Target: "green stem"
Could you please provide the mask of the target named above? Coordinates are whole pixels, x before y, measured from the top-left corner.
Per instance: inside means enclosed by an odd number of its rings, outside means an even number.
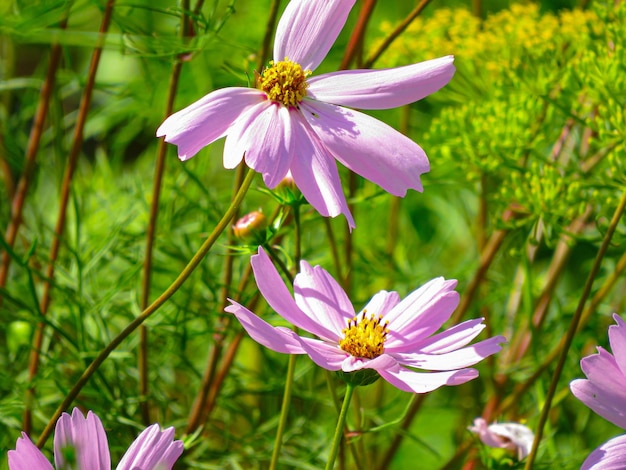
[[[164,140],[160,140],[158,144],[155,165],[149,223],[146,232],[146,242],[142,274],[140,309],[145,309],[149,304],[151,288],[153,255],[153,251],[156,234],[163,177],[165,169],[165,160],[168,145]],[[148,403],[149,390],[148,375],[149,370],[148,361],[148,328],[143,324],[140,328],[140,338],[138,352],[139,393],[140,397],[139,402],[143,422],[146,426],[151,423],[149,401]],[[163,120],[172,114],[182,68],[183,61],[176,59],[173,65],[169,83],[167,100]],[[189,0],[184,0],[182,7],[183,13],[181,17],[181,39],[185,39],[188,34],[188,22],[185,13],[189,8]]]
[[[345,395],[338,420],[329,457],[325,469],[328,470],[332,470],[336,459],[343,436],[343,431],[347,414],[355,385],[347,383]]]
[[[295,371],[296,355],[289,355],[288,366],[281,410],[270,466],[271,470],[276,469],[288,416],[288,412],[290,407]],[[295,234],[295,257],[294,270],[297,272],[301,256],[301,237],[300,214],[299,204],[293,207],[294,214]],[[266,247],[275,261],[279,263],[282,261],[276,255],[268,243]],[[283,268],[293,284],[294,275],[289,272],[283,264]],[[297,331],[296,326],[293,331]]]
[[[565,342],[549,387],[536,431],[532,449],[526,462],[525,469],[528,470],[532,468],[537,454],[538,447],[542,437],[544,427],[547,421],[553,399],[557,388],[558,382],[565,364],[568,352],[581,320],[585,305],[600,267],[613,235],[626,207],[626,191],[624,191],[619,204],[613,216],[605,236],[599,249],[586,282],[580,299],[565,338]]]
[[[286,380],[282,404],[281,407],[281,412],[272,455],[270,466],[270,470],[275,470],[277,467],[280,450],[286,425],[293,386],[293,381],[295,373],[295,369],[296,355],[292,354],[289,358]]]
[[[168,300],[184,283],[203,259],[226,228],[237,211],[254,178],[255,174],[254,170],[249,170],[239,191],[222,218],[212,232],[177,278],[163,293],[104,348],[87,368],[55,412],[38,440],[37,445],[40,449],[45,444],[62,412],[68,408],[91,377],[110,354],[136,329]]]

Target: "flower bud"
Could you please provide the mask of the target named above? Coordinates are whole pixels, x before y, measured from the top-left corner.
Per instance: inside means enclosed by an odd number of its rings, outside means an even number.
[[[264,240],[265,236],[265,231],[268,226],[268,222],[267,219],[263,213],[259,211],[253,211],[240,218],[233,226],[233,230],[235,237],[245,242],[258,241]]]

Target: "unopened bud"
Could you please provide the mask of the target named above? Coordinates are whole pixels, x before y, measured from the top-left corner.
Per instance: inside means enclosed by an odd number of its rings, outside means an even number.
[[[265,231],[268,226],[268,222],[267,219],[263,213],[259,211],[253,211],[240,218],[233,226],[234,235],[239,239],[244,241],[263,240],[265,235]]]

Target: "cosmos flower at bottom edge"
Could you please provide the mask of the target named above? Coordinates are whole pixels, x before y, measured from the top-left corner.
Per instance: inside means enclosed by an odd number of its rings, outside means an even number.
[[[249,335],[257,342],[275,351],[290,354],[306,354],[319,366],[332,371],[352,372],[364,369],[373,369],[387,381],[401,390],[417,393],[426,393],[445,385],[459,385],[477,377],[479,372],[468,367],[499,351],[506,338],[498,336],[467,346],[485,327],[481,318],[467,321],[435,334],[450,317],[459,302],[459,295],[454,289],[457,281],[440,278],[433,279],[401,300],[397,292],[379,291],[357,315],[342,287],[320,266],[313,267],[305,261],[301,261],[301,272],[294,278],[293,298],[265,251],[260,246],[258,253],[250,258],[258,288],[272,309],[293,325],[320,338],[301,337],[288,328],[272,326],[232,299],[226,311],[235,315]],[[430,372],[418,372],[413,369],[422,369]]]
[[[64,412],[56,423],[54,442],[54,460],[57,469],[68,468],[71,459],[75,462],[78,469],[101,470],[110,470],[111,466],[107,438],[101,420],[90,410],[85,417],[78,408],[74,408],[71,415]],[[126,452],[118,465],[116,470],[170,470],[183,451],[183,443],[179,440],[174,440],[174,428],[171,427],[161,431],[158,424],[153,424],[141,432]],[[16,442],[16,449],[8,452],[9,470],[50,470],[54,468],[40,450],[35,446],[25,432]]]
[[[576,379],[570,383],[570,388],[574,396],[596,413],[621,428],[626,429],[626,322],[617,314],[612,315],[616,323],[608,328],[609,341],[613,354],[601,347],[597,347],[598,353],[584,357],[580,362],[581,368],[587,379]],[[583,463],[581,470],[622,470],[626,468],[626,435],[622,435],[608,441],[593,451]]]

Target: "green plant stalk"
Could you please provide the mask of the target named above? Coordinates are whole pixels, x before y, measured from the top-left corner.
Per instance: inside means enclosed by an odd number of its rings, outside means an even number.
[[[162,138],[158,143],[153,184],[153,197],[151,202],[149,223],[146,233],[146,242],[142,278],[140,307],[143,311],[149,305],[154,241],[156,232],[160,198],[168,144]],[[146,325],[141,325],[138,358],[140,407],[143,423],[147,425],[151,424],[148,399],[149,388],[148,383],[148,330]],[[172,113],[183,62],[177,59],[172,68],[168,90],[168,95],[165,112],[165,118]],[[181,30],[183,37],[186,33],[186,18],[183,13]],[[188,9],[188,0],[186,0],[187,6],[182,6],[184,10]]]
[[[259,53],[257,66],[257,70],[259,73],[270,58],[270,46],[278,15],[278,11],[280,3],[280,0],[272,0],[265,33],[261,49]]]
[[[64,231],[68,204],[71,191],[71,184],[77,164],[83,141],[83,132],[86,122],[92,96],[106,32],[108,31],[112,16],[114,0],[108,0],[103,15],[99,31],[98,43],[93,52],[84,90],[79,107],[72,144],[65,169],[61,190],[61,195],[59,205],[59,211],[52,241],[40,305],[40,311],[42,315],[46,315],[51,301],[52,280],[54,279],[55,267]],[[35,332],[32,349],[29,360],[29,382],[37,375],[43,339],[44,323],[39,323]],[[32,414],[31,407],[27,406],[24,413],[24,432],[29,433],[31,428]],[[30,396],[34,395],[34,389],[30,388],[26,393]],[[29,403],[28,397],[25,403]]]
[[[270,464],[270,469],[275,470],[277,467],[282,442],[287,422],[288,414],[290,407],[295,372],[296,358],[296,354],[289,355],[287,372],[280,417]],[[300,206],[296,205],[292,207],[294,216],[295,236],[294,259],[294,271],[297,272],[301,256],[301,237],[300,214]],[[266,247],[276,262],[282,262],[267,243]],[[293,273],[289,278],[292,283],[295,276]],[[284,265],[280,266],[289,274]],[[297,331],[296,326],[293,331]]]
[[[590,294],[594,281],[601,266],[602,261],[611,241],[613,235],[626,207],[626,191],[624,191],[619,204],[612,218],[609,226],[601,244],[586,282],[576,310],[569,327],[557,366],[552,378],[536,430],[532,449],[526,461],[525,469],[530,470],[534,463],[545,425],[547,421],[551,406],[558,384],[559,379],[562,373],[570,346],[577,331],[584,309],[585,304]]]
[[[255,176],[255,172],[249,169],[239,191],[222,218],[208,237],[179,275],[167,289],[147,308],[108,344],[85,370],[53,415],[37,442],[39,448],[43,447],[51,434],[57,420],[63,411],[67,409],[78,395],[82,389],[104,361],[123,341],[168,300],[185,282],[211,249],[219,237],[227,227],[243,200]]]
[[[223,319],[218,322],[219,323],[213,335],[214,339],[214,343],[210,349],[206,367],[203,375],[200,389],[197,395],[191,410],[187,425],[187,434],[192,434],[201,424],[204,416],[210,389],[213,382],[218,363],[222,353],[224,338],[224,332],[228,323],[227,319]],[[228,303],[233,272],[233,256],[226,256],[223,268],[222,288],[220,294],[219,312],[223,312]],[[237,170],[233,190],[234,196],[242,183],[244,166],[240,166]],[[234,243],[234,236],[232,230],[228,233],[228,242],[230,246]],[[238,211],[232,216],[236,220],[239,216]]]
[[[376,51],[367,59],[363,65],[363,68],[371,68],[373,64],[377,61],[384,52],[391,44],[394,40],[398,38],[417,16],[419,16],[424,9],[430,2],[430,0],[422,0],[392,32],[385,39]]]
[[[331,449],[325,469],[328,470],[332,470],[337,456],[344,433],[343,432],[350,403],[355,387],[356,386],[348,383],[346,385],[346,390],[336,427]]]
[[[213,409],[222,386],[236,355],[238,349],[244,333],[240,331],[224,351],[224,331],[229,327],[231,316],[226,316],[219,327],[220,331],[215,336],[215,344],[207,363],[203,377],[202,387],[195,401],[202,400],[202,408],[194,402],[194,409],[190,415],[187,427],[187,433],[191,434],[190,428],[196,429],[204,424],[208,419]],[[234,301],[241,302],[241,296],[251,278],[252,271],[251,264],[247,264],[234,295]],[[259,298],[258,290],[245,307],[252,311],[255,309],[256,303]],[[280,212],[280,205],[269,219],[274,221]],[[216,372],[219,359],[223,359],[220,369]],[[227,298],[223,297],[223,309],[226,305]]]
[[[273,451],[269,468],[273,470],[277,469],[278,460],[279,456],[289,411],[293,386],[295,371],[296,360],[297,356],[294,354],[289,354],[288,367],[286,376],[286,380],[281,408],[281,412],[277,429]]]

